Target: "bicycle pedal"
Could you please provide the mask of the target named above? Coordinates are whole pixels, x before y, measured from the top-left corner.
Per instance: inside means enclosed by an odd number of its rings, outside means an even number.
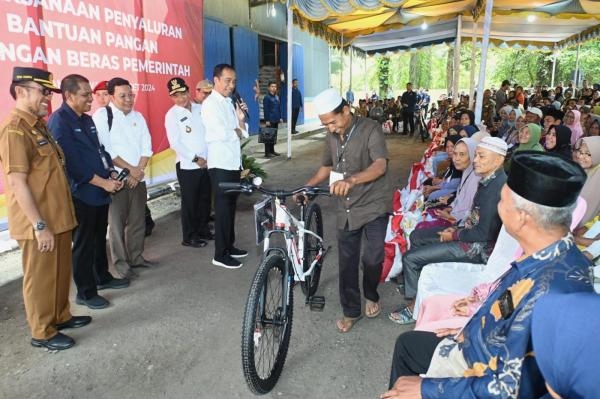
[[[325,297],[323,296],[313,296],[308,299],[307,298],[306,304],[308,304],[311,311],[323,311],[325,304]]]

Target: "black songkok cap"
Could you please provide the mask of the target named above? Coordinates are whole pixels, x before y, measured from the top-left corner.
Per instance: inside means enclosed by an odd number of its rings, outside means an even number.
[[[537,151],[522,151],[514,154],[511,161],[511,168],[507,180],[508,187],[518,195],[536,204],[552,207],[565,207],[574,203],[577,199],[587,177],[585,171],[575,162],[565,159],[559,155],[551,153],[545,153]]]
[[[556,120],[564,120],[565,113],[561,111],[556,109],[554,106],[551,106],[547,108],[545,113],[544,116],[548,115],[553,117]]]
[[[14,67],[13,71],[12,80],[13,83],[17,83],[31,81],[35,82],[39,84],[45,88],[52,90],[53,92],[60,93],[60,89],[54,85],[53,80],[53,75],[48,71],[36,68],[28,67]]]

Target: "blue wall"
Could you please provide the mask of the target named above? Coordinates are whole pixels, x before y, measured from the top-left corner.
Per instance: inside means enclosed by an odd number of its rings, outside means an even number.
[[[259,127],[259,104],[254,99],[255,94],[253,89],[255,81],[258,77],[259,71],[259,61],[258,34],[245,28],[239,27],[233,27],[231,30],[231,38],[233,54],[233,65],[236,70],[237,83],[236,87],[238,92],[243,99],[248,104],[250,117],[248,121],[250,134],[254,134],[258,133]]]
[[[212,80],[213,76],[213,70],[216,65],[222,63],[226,63],[231,64],[231,48],[229,26],[221,22],[208,18],[204,18],[204,78]],[[193,82],[194,88],[196,83],[197,82]]]

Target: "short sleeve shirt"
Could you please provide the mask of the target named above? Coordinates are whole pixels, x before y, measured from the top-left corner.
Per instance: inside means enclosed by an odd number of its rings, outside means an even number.
[[[332,167],[334,171],[341,173],[347,178],[366,169],[376,160],[382,158],[388,160],[388,153],[384,135],[379,124],[371,119],[354,117],[346,135],[345,142],[342,142],[338,134],[328,133],[322,159],[322,166]],[[358,229],[367,223],[388,212],[391,208],[391,192],[388,186],[387,173],[375,180],[367,183],[354,185],[346,197],[337,197],[337,228],[343,231],[347,222],[349,231]]]
[[[59,145],[49,133],[43,120],[32,114],[15,108],[0,126],[0,161],[5,178],[11,173],[27,173],[27,182],[35,203],[41,216],[46,222],[53,233],[59,234],[73,229],[77,224],[69,186],[66,175],[64,164],[64,155]],[[33,227],[18,203],[9,185],[6,186],[9,231],[12,238],[17,239],[34,239]]]

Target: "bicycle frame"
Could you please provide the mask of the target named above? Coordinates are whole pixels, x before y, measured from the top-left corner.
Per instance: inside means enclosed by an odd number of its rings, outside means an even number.
[[[271,201],[272,205],[272,213],[275,217],[273,228],[265,232],[263,247],[263,253],[265,254],[272,250],[270,246],[270,239],[273,234],[281,234],[284,238],[286,243],[287,257],[294,271],[294,280],[303,282],[306,281],[306,276],[312,275],[314,269],[323,256],[324,251],[323,238],[310,230],[304,229],[304,221],[298,219],[289,211],[287,207],[278,197],[274,196]],[[304,249],[304,234],[309,234],[315,237],[319,242],[319,251],[307,271],[303,271]],[[301,208],[301,217],[303,217],[306,205],[302,203]]]

